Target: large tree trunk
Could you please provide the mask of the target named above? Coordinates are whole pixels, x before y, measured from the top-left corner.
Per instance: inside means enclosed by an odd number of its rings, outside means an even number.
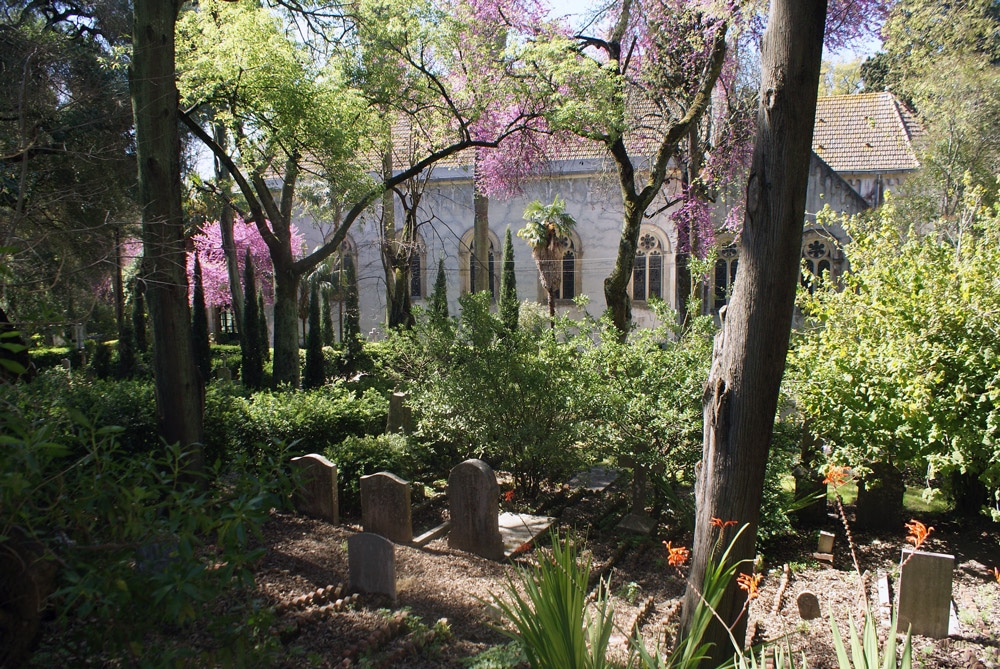
[[[474,235],[471,261],[475,263],[474,271],[470,262],[470,270],[474,276],[474,285],[470,285],[471,292],[491,291],[492,278],[489,272],[489,221],[488,217],[489,201],[476,184],[478,181],[479,165],[478,154],[474,167]]]
[[[713,356],[713,362],[704,396],[704,450],[696,487],[697,512],[690,583],[685,596],[682,630],[689,629],[706,567],[719,534],[710,519],[733,520],[750,525],[730,554],[736,561],[753,559],[760,504],[779,387],[785,364],[799,270],[806,190],[827,0],[773,0],[762,46],[762,76],[757,137],[747,189],[747,208],[741,244],[740,270]],[[733,657],[729,633],[714,619],[704,640],[714,644],[707,666],[717,666],[723,659]],[[717,611],[730,626],[736,621],[746,596],[732,582]],[[733,631],[740,644],[745,639],[746,615],[742,616]],[[742,564],[739,571],[751,571],[750,563]]]
[[[623,197],[624,211],[623,224],[615,266],[604,282],[604,289],[607,308],[623,341],[631,328],[632,314],[628,287],[631,280],[645,206],[635,203],[631,198]],[[619,163],[619,171],[626,168]],[[631,163],[627,167],[631,173]]]
[[[236,322],[242,324],[244,320],[243,311],[244,307],[240,273],[234,235],[234,211],[229,201],[231,194],[231,176],[228,170],[220,161],[216,160],[215,172],[218,186],[222,192],[222,198],[219,221],[222,249],[225,255],[234,317]],[[214,130],[217,143],[225,149],[228,145],[226,127],[220,123],[215,123]]]
[[[273,346],[273,381],[275,385],[288,384],[295,388],[299,386],[300,368],[298,314],[298,295],[300,275],[290,269],[291,261],[285,262],[278,259],[272,253],[272,261],[274,268],[274,286],[275,294],[273,324],[274,337]]]
[[[200,446],[203,426],[204,389],[195,366],[191,344],[180,173],[180,145],[178,127],[178,93],[175,83],[175,52],[174,33],[179,4],[176,0],[134,0],[134,47],[131,71],[131,92],[134,115],[139,173],[139,202],[142,210],[143,270],[153,331],[156,396],[160,432],[168,443],[180,443],[195,450],[189,466],[191,471],[202,471],[204,463]]]

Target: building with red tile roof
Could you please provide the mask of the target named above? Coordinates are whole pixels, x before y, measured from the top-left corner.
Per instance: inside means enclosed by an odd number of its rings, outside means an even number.
[[[872,206],[878,206],[882,202],[885,190],[898,187],[901,182],[921,166],[914,146],[922,133],[912,111],[889,92],[823,97],[818,99],[812,149],[819,157],[844,179]]]

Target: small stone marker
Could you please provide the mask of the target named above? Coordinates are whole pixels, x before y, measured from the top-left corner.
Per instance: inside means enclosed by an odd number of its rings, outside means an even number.
[[[411,508],[411,488],[410,483],[388,472],[381,472],[374,474],[360,477],[360,489],[362,513],[362,524],[365,532],[380,535],[396,543],[410,543],[413,539]]]
[[[348,537],[348,557],[350,577],[350,586],[353,591],[388,595],[394,602],[396,598],[395,547],[392,542],[381,536],[365,532]]]
[[[915,551],[905,547],[902,551],[899,591],[898,624],[901,631],[911,626],[911,633],[936,638],[946,638],[949,633],[949,619],[952,590],[952,581],[955,559],[952,555]]]
[[[833,548],[835,535],[833,533],[825,531],[820,531],[818,542],[818,553],[830,554],[833,553]]]
[[[298,476],[298,486],[293,496],[293,500],[296,510],[303,514],[326,520],[335,524],[339,522],[337,469],[335,465],[320,454],[309,454],[301,457],[292,458],[291,463],[295,472]]]
[[[803,591],[798,596],[796,601],[800,617],[804,620],[810,620],[819,618],[821,614],[819,601],[817,595],[810,591]]]
[[[482,460],[470,459],[454,467],[449,475],[447,492],[449,500],[451,527],[448,543],[450,547],[476,554],[488,559],[499,560],[504,557],[504,549],[498,523],[499,487],[493,470]]]
[[[650,535],[656,526],[655,520],[645,513],[642,514],[633,512],[628,514],[617,524],[616,528],[622,530],[643,535]]]
[[[397,432],[403,432],[408,433],[412,432],[412,411],[410,407],[405,404],[409,394],[400,392],[395,392],[389,395],[389,406],[386,429],[386,433]]]
[[[600,466],[596,466],[587,471],[578,473],[568,483],[571,488],[582,488],[591,492],[602,492],[619,477],[619,471],[610,467]]]

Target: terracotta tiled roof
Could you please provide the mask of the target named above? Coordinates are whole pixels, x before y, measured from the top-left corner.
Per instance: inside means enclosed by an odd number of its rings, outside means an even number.
[[[663,119],[660,112],[650,101],[640,101],[632,105],[630,125],[633,129],[626,133],[625,142],[627,148],[634,161],[653,157],[663,136]],[[605,160],[610,155],[605,145],[601,142],[579,138],[571,138],[565,142],[552,142],[547,149],[548,158],[555,161]],[[396,121],[391,128],[393,145],[397,163],[396,167],[406,162],[406,157],[411,155],[426,156],[428,141],[422,134],[422,130],[413,126],[408,118],[403,117]],[[436,165],[440,167],[471,167],[474,156],[473,150],[465,150],[440,161]],[[434,143],[439,147],[447,142],[440,136]],[[448,141],[454,141],[455,137],[449,137]]]
[[[878,172],[893,172],[915,170],[920,166],[913,148],[913,140],[921,131],[912,113],[889,92],[821,97],[817,104],[812,150],[838,173]]]

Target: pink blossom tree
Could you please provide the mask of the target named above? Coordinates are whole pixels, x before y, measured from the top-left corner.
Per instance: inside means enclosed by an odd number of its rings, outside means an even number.
[[[232,306],[234,291],[242,291],[242,285],[231,287],[223,243],[221,229],[218,221],[212,221],[205,225],[199,233],[193,236],[193,252],[188,254],[187,264],[189,281],[193,278],[194,255],[198,255],[201,263],[206,307]],[[248,248],[253,260],[258,278],[258,284],[266,304],[274,304],[273,268],[268,248],[255,225],[237,217],[233,224],[233,235],[239,263],[240,277],[244,275],[245,260]],[[291,228],[292,246],[300,249],[304,239],[293,223]]]
[[[494,198],[517,192],[519,181],[547,159],[558,155],[566,134],[603,144],[614,164],[622,194],[623,222],[615,268],[605,282],[605,295],[612,318],[624,336],[631,324],[631,306],[627,292],[641,224],[655,204],[661,211],[680,204],[673,216],[679,228],[679,250],[703,256],[714,242],[715,208],[725,200],[727,226],[737,229],[742,218],[743,186],[748,171],[753,135],[752,86],[740,85],[739,55],[757,47],[764,21],[755,4],[706,0],[617,0],[588,32],[571,33],[560,23],[525,24],[511,17],[531,15],[531,6],[518,5],[516,0],[493,0],[494,13],[513,32],[521,32],[518,50],[522,86],[511,108],[544,99],[546,108],[529,132],[515,135],[495,149],[482,151],[480,186]],[[891,0],[837,0],[830,2],[827,45],[842,48],[876,34]],[[667,198],[662,187],[676,176],[680,182],[679,195]]]
[[[506,59],[492,64],[478,50],[481,42],[464,42],[466,14],[425,0],[404,3],[364,0],[352,6],[352,15],[340,17],[344,35],[324,34],[317,40],[325,48],[306,53],[306,45],[289,39],[273,14],[258,6],[207,0],[180,22],[178,65],[183,103],[189,110],[180,119],[229,172],[246,204],[232,203],[258,229],[271,257],[274,279],[274,381],[298,386],[299,372],[297,307],[299,280],[336,252],[356,220],[388,190],[404,183],[437,162],[468,148],[497,145],[503,138],[526,127],[533,115],[529,111],[505,117],[503,125],[488,137],[475,131],[477,120],[496,116],[509,98],[509,86],[490,85],[511,78]],[[300,176],[326,185],[330,193],[332,228],[321,247],[296,259],[289,228]],[[392,122],[401,115],[413,119],[420,156],[409,165],[386,175],[381,172],[379,155],[390,140]],[[225,123],[235,141],[233,150],[224,149],[199,122],[198,109],[214,108],[216,123]],[[494,68],[506,75],[487,78]]]

